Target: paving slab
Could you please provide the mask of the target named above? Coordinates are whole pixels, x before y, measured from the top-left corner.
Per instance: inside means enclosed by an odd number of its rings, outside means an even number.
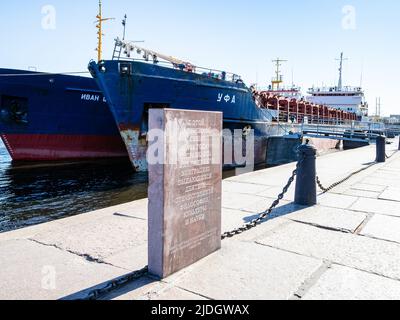
[[[279,216],[281,217],[276,217],[267,221],[267,222],[262,223],[255,228],[250,231],[251,232],[246,232],[236,236],[235,239],[244,242],[254,242],[258,239],[262,238],[268,235],[272,232],[274,232],[278,230],[283,229],[289,224],[293,223],[293,221],[284,217],[285,216]]]
[[[165,290],[171,287],[166,284],[158,281],[148,276],[145,276],[137,280],[129,283],[121,288],[117,289],[102,297],[101,300],[147,300],[153,296],[157,295],[157,292]]]
[[[273,231],[264,237],[257,240],[257,242],[271,247],[289,251],[303,255],[325,260],[350,267],[381,275],[398,280],[400,279],[400,245],[393,243],[352,234],[333,231],[293,222],[285,225]]]
[[[377,199],[360,198],[350,208],[350,210],[360,211],[364,212],[388,215],[400,217],[400,202],[389,201]]]
[[[390,187],[384,191],[379,197],[379,199],[386,200],[396,201],[400,203],[400,188]]]
[[[363,213],[340,209],[318,206],[309,208],[305,208],[294,213],[288,215],[284,218],[290,219],[294,221],[301,222],[318,226],[332,229],[350,232],[354,232],[365,220],[367,218],[367,214]]]
[[[400,300],[400,281],[390,279],[369,273],[342,266],[334,265],[330,269],[325,272],[318,281],[307,293],[302,299],[305,300]]]
[[[162,282],[157,282],[149,278],[143,278],[135,283],[130,285],[122,290],[118,290],[114,292],[108,296],[103,298],[103,300],[114,300],[118,301],[135,300],[161,300],[165,301],[180,300],[188,300],[193,301],[210,300],[205,297],[174,286],[174,285]]]
[[[106,263],[123,268],[130,271],[135,270],[140,270],[148,264],[148,254],[147,241],[146,243],[127,248],[121,251],[118,251],[102,259],[103,262]]]
[[[374,215],[369,222],[363,229],[360,234],[367,236],[386,240],[395,242],[400,243],[400,217],[395,217],[380,215]]]
[[[373,185],[389,187],[399,187],[399,182],[398,182],[395,180],[394,180],[383,178],[371,177],[371,176],[363,179],[361,182],[365,184],[369,184]]]
[[[391,172],[387,172],[380,170],[378,170],[370,176],[371,178],[384,179],[388,179],[396,183],[400,186],[400,175],[398,174],[394,174]]]
[[[233,193],[226,193],[224,192],[222,196],[222,208],[241,210],[246,207],[251,206],[252,204],[264,201],[266,202],[265,198],[253,195],[242,194],[242,195],[237,194]],[[271,202],[272,203],[273,199]]]
[[[88,255],[92,258],[102,260],[125,250],[143,247],[147,242],[147,221],[144,221],[127,217],[109,216],[100,218],[94,221],[82,224],[64,225],[64,228],[55,233],[50,231],[35,235],[31,239],[47,245],[52,245],[64,250]]]
[[[281,187],[274,187],[268,188],[268,189],[258,193],[256,194],[259,196],[276,199],[278,195],[282,193],[283,189],[283,186],[279,186]],[[293,200],[295,197],[295,183],[293,183],[288,190],[283,199],[287,201],[293,201]]]
[[[275,187],[279,187],[282,185],[282,181],[287,181],[289,178],[296,165],[295,163],[282,166],[265,170],[256,171],[245,175],[234,177],[228,179],[225,181],[235,181],[253,184]]]
[[[223,192],[229,194],[233,193],[242,194],[247,194],[256,195],[271,188],[267,186],[263,185],[254,184],[238,182],[234,181],[224,181],[223,186]]]
[[[270,198],[261,198],[262,200],[253,203],[249,203],[241,208],[241,210],[246,211],[255,215],[261,213],[270,208],[273,203],[277,198],[277,195],[274,199]],[[292,203],[293,205],[292,201],[282,200],[281,200],[279,205],[278,208],[273,211],[278,212],[278,210],[282,210],[286,212],[281,212],[280,214],[290,213],[292,208],[293,208]],[[283,210],[279,208],[284,207]]]
[[[178,281],[175,282],[175,286],[218,300],[223,299],[229,300],[264,299],[289,299],[303,283],[309,277],[322,265],[322,261],[266,247],[252,243],[246,243],[238,241],[226,241],[221,251],[207,258]]]
[[[400,174],[400,167],[394,167],[389,165],[389,166],[384,167],[381,169],[380,170],[384,172],[395,174]]]
[[[128,216],[139,219],[146,220],[148,219],[148,199],[144,199],[132,202],[131,202],[124,205],[119,208],[114,208],[114,215],[117,214]]]
[[[39,300],[52,300],[59,299],[69,294],[72,294],[83,289],[92,287],[102,283],[106,280],[115,278],[126,273],[125,270],[104,264],[93,263],[88,261],[84,258],[58,249],[53,247],[43,245],[27,240],[10,240],[1,244],[0,249],[0,255],[2,258],[0,261],[0,281],[1,285],[0,296],[0,300],[28,300],[32,299]]]
[[[350,189],[348,190],[343,192],[342,194],[356,197],[361,198],[365,198],[378,199],[379,195],[380,197],[381,192],[368,191],[352,189]]]
[[[200,301],[204,301],[209,300],[209,299],[186,290],[175,287],[174,287],[169,290],[159,293],[154,297],[152,297],[152,300],[164,300],[168,301],[179,300]]]
[[[246,211],[237,210],[229,209],[223,209],[222,222],[222,230],[223,232],[230,231],[252,220],[256,215],[253,214]]]
[[[352,191],[353,190],[367,191],[381,193],[387,188],[385,186],[373,185],[368,184],[356,183],[351,186]]]
[[[344,195],[340,195],[331,193],[327,193],[320,195],[318,198],[318,204],[322,206],[335,208],[342,209],[346,209],[352,206],[358,199],[358,197]]]

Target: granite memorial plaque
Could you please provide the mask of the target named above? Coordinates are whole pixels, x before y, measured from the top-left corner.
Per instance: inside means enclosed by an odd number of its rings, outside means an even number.
[[[149,173],[149,272],[160,278],[164,278],[200,260],[221,248],[221,226],[222,150],[222,113],[167,109],[151,109],[149,120],[149,149],[148,153]]]

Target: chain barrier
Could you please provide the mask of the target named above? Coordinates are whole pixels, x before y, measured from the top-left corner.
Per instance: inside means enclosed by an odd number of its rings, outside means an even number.
[[[278,205],[288,191],[290,187],[294,181],[298,171],[300,165],[304,159],[301,159],[297,164],[296,168],[293,172],[287,183],[283,189],[282,193],[278,197],[273,203],[269,209],[265,211],[256,219],[247,224],[240,228],[234,230],[230,232],[226,232],[220,236],[222,240],[241,234],[244,232],[254,228],[267,218]],[[126,285],[143,277],[144,276],[148,275],[148,266],[140,270],[134,272],[110,282],[104,287],[99,289],[96,289],[88,293],[88,295],[83,300],[97,300],[115,290],[121,288]]]
[[[87,297],[81,300],[87,300],[89,301],[93,300],[97,300],[109,293],[126,285],[143,277],[144,276],[148,275],[148,268],[146,265],[146,267],[140,270],[131,273],[125,276],[119,278],[108,283],[104,288],[96,289],[88,293]]]
[[[324,187],[321,182],[319,177],[317,175],[317,184],[319,188],[324,192],[322,193],[326,193],[330,191],[341,184],[347,181],[352,177],[378,164],[375,162],[370,165],[352,173],[350,175],[343,179],[335,183],[328,187]],[[392,155],[388,156],[385,152],[385,155],[386,159],[389,159],[399,152],[400,151],[395,151]]]
[[[222,240],[233,237],[239,235],[256,227],[264,220],[270,216],[273,211],[279,204],[281,200],[282,200],[297,176],[298,170],[301,164],[304,160],[304,158],[297,162],[296,169],[292,173],[291,177],[289,178],[288,182],[283,189],[282,193],[278,197],[272,204],[269,209],[260,214],[258,218],[253,220],[241,227],[236,229],[229,232],[225,232],[221,237]]]
[[[386,159],[390,159],[391,158],[400,151],[396,151],[391,155],[389,156],[386,154],[385,153]]]
[[[303,160],[299,161],[296,167],[284,188],[282,192],[278,197],[273,203],[269,209],[265,211],[256,219],[248,223],[242,227],[229,232],[225,232],[221,237],[222,240],[241,234],[244,232],[254,228],[267,218],[278,205],[288,191],[290,187],[294,181],[298,171],[298,169]],[[97,300],[102,297],[109,293],[143,277],[144,276],[148,275],[148,266],[142,269],[134,272],[110,282],[103,288],[92,290],[94,291],[89,292],[86,298],[81,300]]]
[[[228,232],[226,232],[221,235],[221,239],[224,240],[239,235],[256,227],[261,224],[261,222],[268,218],[276,207],[280,204],[284,197],[295,180],[300,166],[304,160],[304,158],[298,161],[296,168],[293,172],[287,183],[277,198],[267,210],[260,214],[258,218],[253,220],[241,227]],[[97,300],[109,293],[143,277],[144,276],[148,275],[148,267],[146,267],[110,282],[103,288],[91,291],[84,300]],[[330,191],[341,184],[347,181],[354,176],[378,164],[375,162],[367,166],[354,172],[345,178],[337,182],[326,188],[322,184],[319,177],[316,177],[316,181],[319,188],[325,193]],[[391,158],[396,152],[389,157],[386,155],[387,158]]]
[[[363,168],[352,173],[343,179],[333,184],[328,187],[324,187],[321,182],[319,177],[316,178],[318,187],[324,192],[322,193],[326,193],[330,191],[343,183],[347,181],[354,176],[376,165],[377,163],[375,162]]]

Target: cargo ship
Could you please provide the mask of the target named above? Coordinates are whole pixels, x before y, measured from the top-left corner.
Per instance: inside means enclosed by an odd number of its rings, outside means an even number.
[[[239,76],[235,74],[196,66],[191,63],[140,47],[134,43],[116,38],[113,59],[99,62],[92,61],[89,65],[89,70],[105,96],[127,149],[132,163],[137,170],[143,171],[147,170],[146,156],[147,144],[146,139],[149,108],[168,108],[223,112],[224,129],[234,130],[239,129],[245,133],[250,129],[254,129],[255,139],[255,164],[266,163],[267,139],[271,136],[284,136],[301,131],[301,124],[306,120],[310,123],[333,125],[340,125],[355,119],[355,114],[310,103],[304,100],[299,101],[294,98],[288,98],[257,90],[253,87],[247,87]],[[144,56],[137,59],[131,58],[131,54],[139,54]]]
[[[0,69],[0,135],[13,161],[56,161],[127,157],[126,150],[105,99],[103,95],[92,78],[72,75],[51,74],[9,69]]]
[[[94,80],[90,77],[71,74],[52,74],[10,69],[0,69],[0,135],[13,161],[71,161],[90,160],[104,158],[128,158],[127,152],[106,101]],[[97,17],[98,39],[98,60],[101,60],[102,50],[102,23],[110,19],[102,18],[101,0]]]
[[[364,89],[360,86],[343,86],[343,63],[345,59],[342,51],[339,60],[339,78],[337,86],[325,87],[313,87],[308,90],[308,94],[307,101],[318,104],[323,104],[329,107],[349,112],[356,113],[358,121],[368,121],[369,106],[365,98]]]

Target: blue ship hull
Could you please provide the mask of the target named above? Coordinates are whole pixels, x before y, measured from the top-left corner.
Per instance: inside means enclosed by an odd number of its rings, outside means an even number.
[[[143,170],[147,169],[146,160],[146,138],[148,118],[148,109],[153,108],[168,108],[223,112],[225,129],[254,129],[255,135],[255,164],[265,163],[266,159],[267,137],[272,134],[283,135],[285,130],[280,130],[279,126],[271,126],[272,115],[270,111],[258,107],[254,101],[251,91],[240,81],[234,82],[228,81],[205,74],[199,74],[153,64],[136,61],[103,61],[99,64],[93,62],[89,64],[89,69],[105,96],[118,126],[132,162],[136,169]]]
[[[127,157],[127,152],[103,95],[92,78],[76,76],[43,74],[20,70],[0,69],[0,134],[13,160],[22,161],[48,161]]]

